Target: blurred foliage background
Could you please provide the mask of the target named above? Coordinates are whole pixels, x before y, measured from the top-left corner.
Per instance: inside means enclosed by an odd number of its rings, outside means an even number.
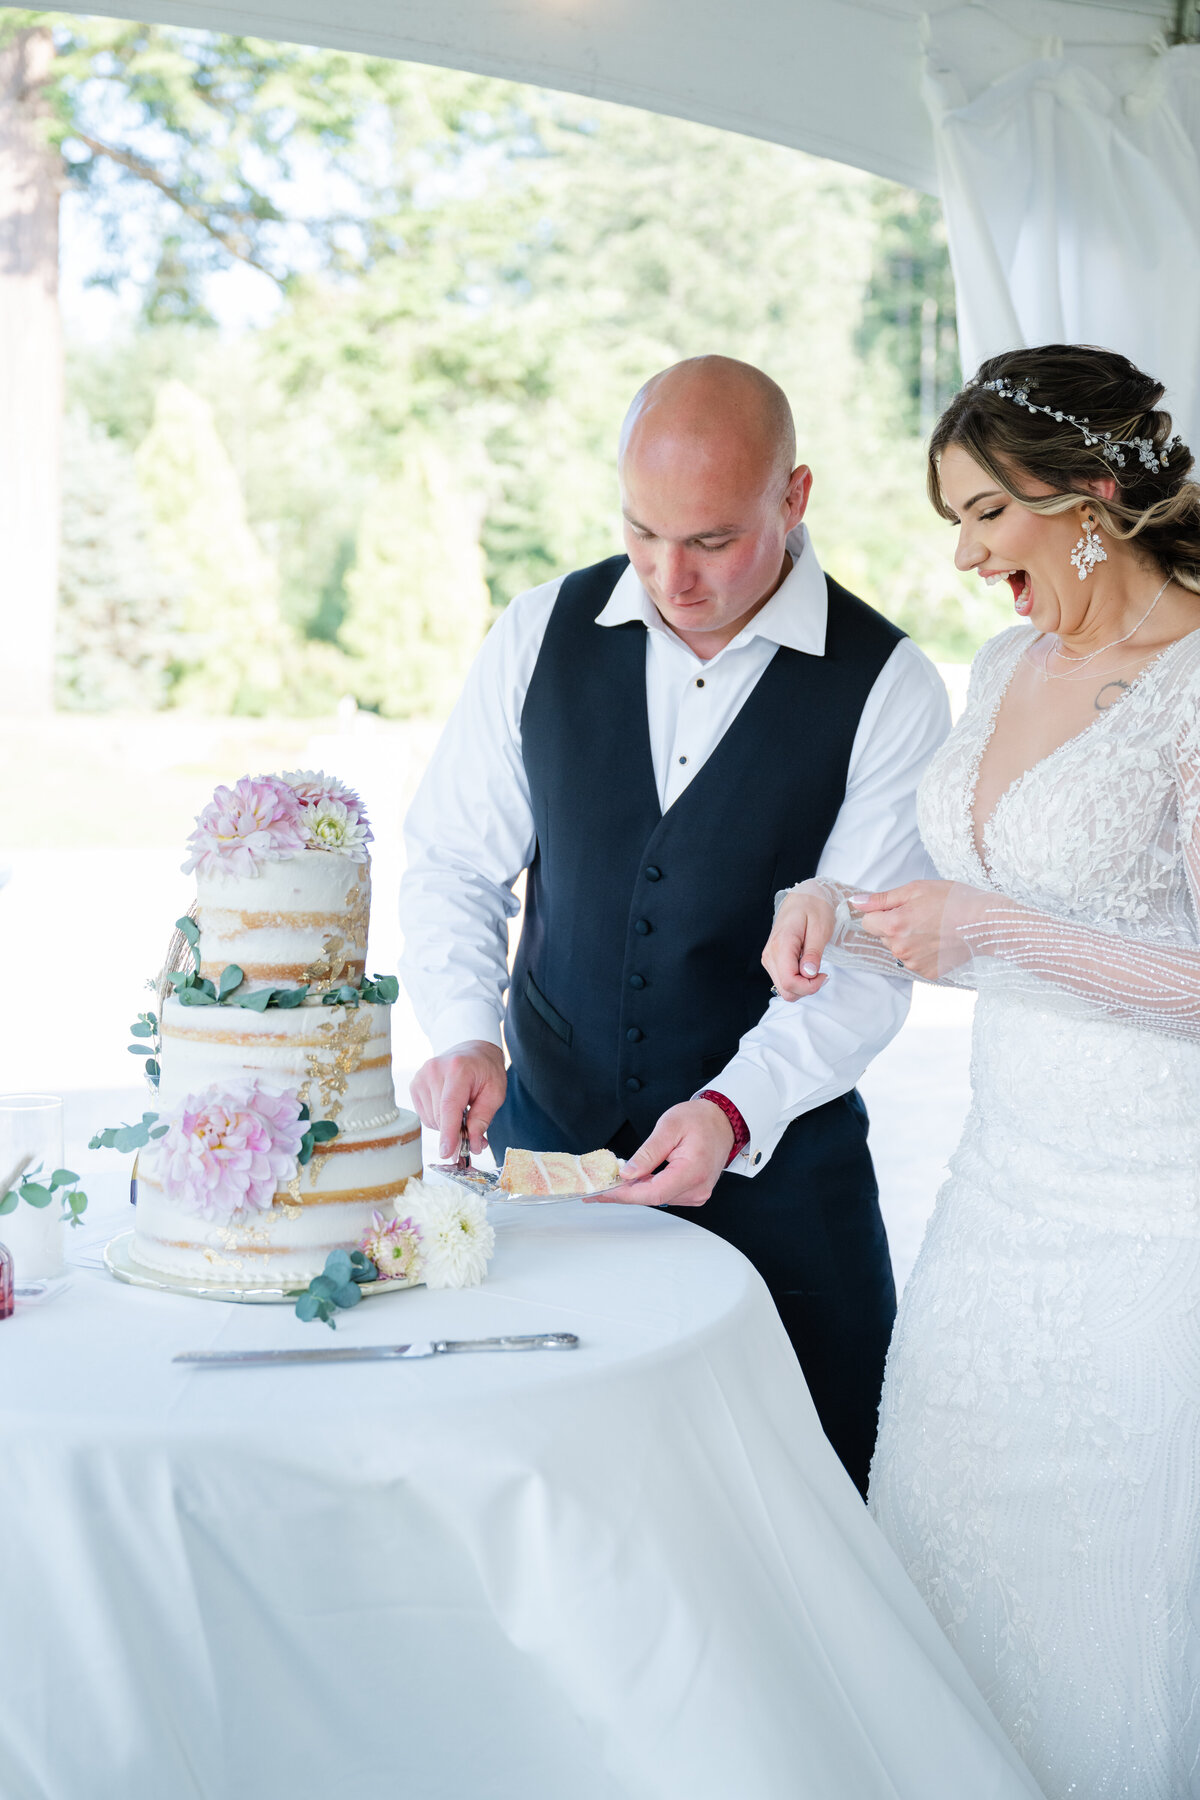
[[[716,350],[760,364],[788,391],[816,483],[809,518],[823,564],[946,661],[963,661],[1005,618],[998,604],[954,574],[951,535],[925,502],[923,436],[959,381],[951,278],[937,201],[836,164],[688,123],[472,75],[126,22],[9,11],[7,28],[54,31],[53,130],[66,187],[82,191],[97,244],[87,279],[137,293],[136,313],[100,341],[68,338],[57,702],[74,710],[183,708],[242,715],[329,713],[344,694],[389,717],[437,715],[449,705],[489,620],[520,589],[619,548],[614,442],[627,401],[648,374],[682,356]],[[272,298],[262,317],[230,326],[208,304],[214,270],[245,264]]]

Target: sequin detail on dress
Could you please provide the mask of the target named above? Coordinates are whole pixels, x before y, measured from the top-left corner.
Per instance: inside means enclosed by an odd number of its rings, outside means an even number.
[[[972,1050],[973,1105],[901,1306],[888,1366],[870,1497],[872,1511],[1050,1800],[1175,1800],[1200,1793],[1200,983],[1190,992],[1200,949],[1200,633],[1182,640],[1147,668],[1117,706],[1021,777],[1000,799],[984,832],[985,868],[974,848],[971,809],[977,772],[1000,699],[1032,630],[1017,626],[980,653],[963,719],[926,772],[919,804],[923,838],[942,877],[1009,896],[1047,924],[1035,980],[1010,987],[979,982]],[[1112,992],[1091,994],[1078,959],[1102,931],[1113,948]],[[1160,957],[1169,1006],[1146,981],[1147,961]]]

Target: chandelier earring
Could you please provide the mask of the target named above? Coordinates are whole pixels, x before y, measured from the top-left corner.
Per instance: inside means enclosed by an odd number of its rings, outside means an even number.
[[[1093,513],[1086,512],[1083,517],[1083,533],[1074,546],[1069,559],[1078,572],[1078,578],[1081,582],[1087,579],[1099,563],[1108,560]]]

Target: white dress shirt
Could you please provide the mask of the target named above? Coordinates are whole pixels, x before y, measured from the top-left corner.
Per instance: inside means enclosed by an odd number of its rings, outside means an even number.
[[[408,861],[401,889],[402,979],[436,1054],[470,1038],[502,1044],[503,997],[508,984],[507,921],[519,910],[512,884],[535,855],[535,829],[521,746],[520,714],[562,578],[515,597],[485,639],[405,821]],[[647,708],[655,778],[664,812],[678,799],[727,730],[780,646],[823,656],[827,621],[827,584],[804,525],[787,539],[793,566],[775,594],[727,646],[704,662],[664,622],[631,566],[623,572],[597,622],[604,627],[639,619],[646,627]],[[904,1022],[912,983],[839,967],[818,993],[796,1003],[775,999],[719,1076],[707,1084],[735,1102],[751,1134],[733,1168],[756,1174],[792,1118],[848,1091]],[[867,696],[853,743],[844,799],[815,873],[877,890],[933,875],[915,824],[915,789],[925,766],[949,730],[949,703],[937,670],[910,639],[900,641]]]

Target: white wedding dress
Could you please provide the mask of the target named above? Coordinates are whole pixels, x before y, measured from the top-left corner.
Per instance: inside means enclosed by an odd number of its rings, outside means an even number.
[[[926,773],[919,804],[923,838],[941,876],[1006,898],[974,939],[975,962],[955,979],[977,987],[970,1114],[902,1303],[888,1365],[870,1499],[873,1514],[1050,1800],[1173,1800],[1200,1794],[1200,856],[1200,631],[1171,646],[1087,729],[1030,769],[998,801],[977,856],[971,818],[977,770],[1011,674],[1036,633],[1021,625],[989,643],[976,661],[966,713]],[[852,926],[840,954],[872,953]]]

